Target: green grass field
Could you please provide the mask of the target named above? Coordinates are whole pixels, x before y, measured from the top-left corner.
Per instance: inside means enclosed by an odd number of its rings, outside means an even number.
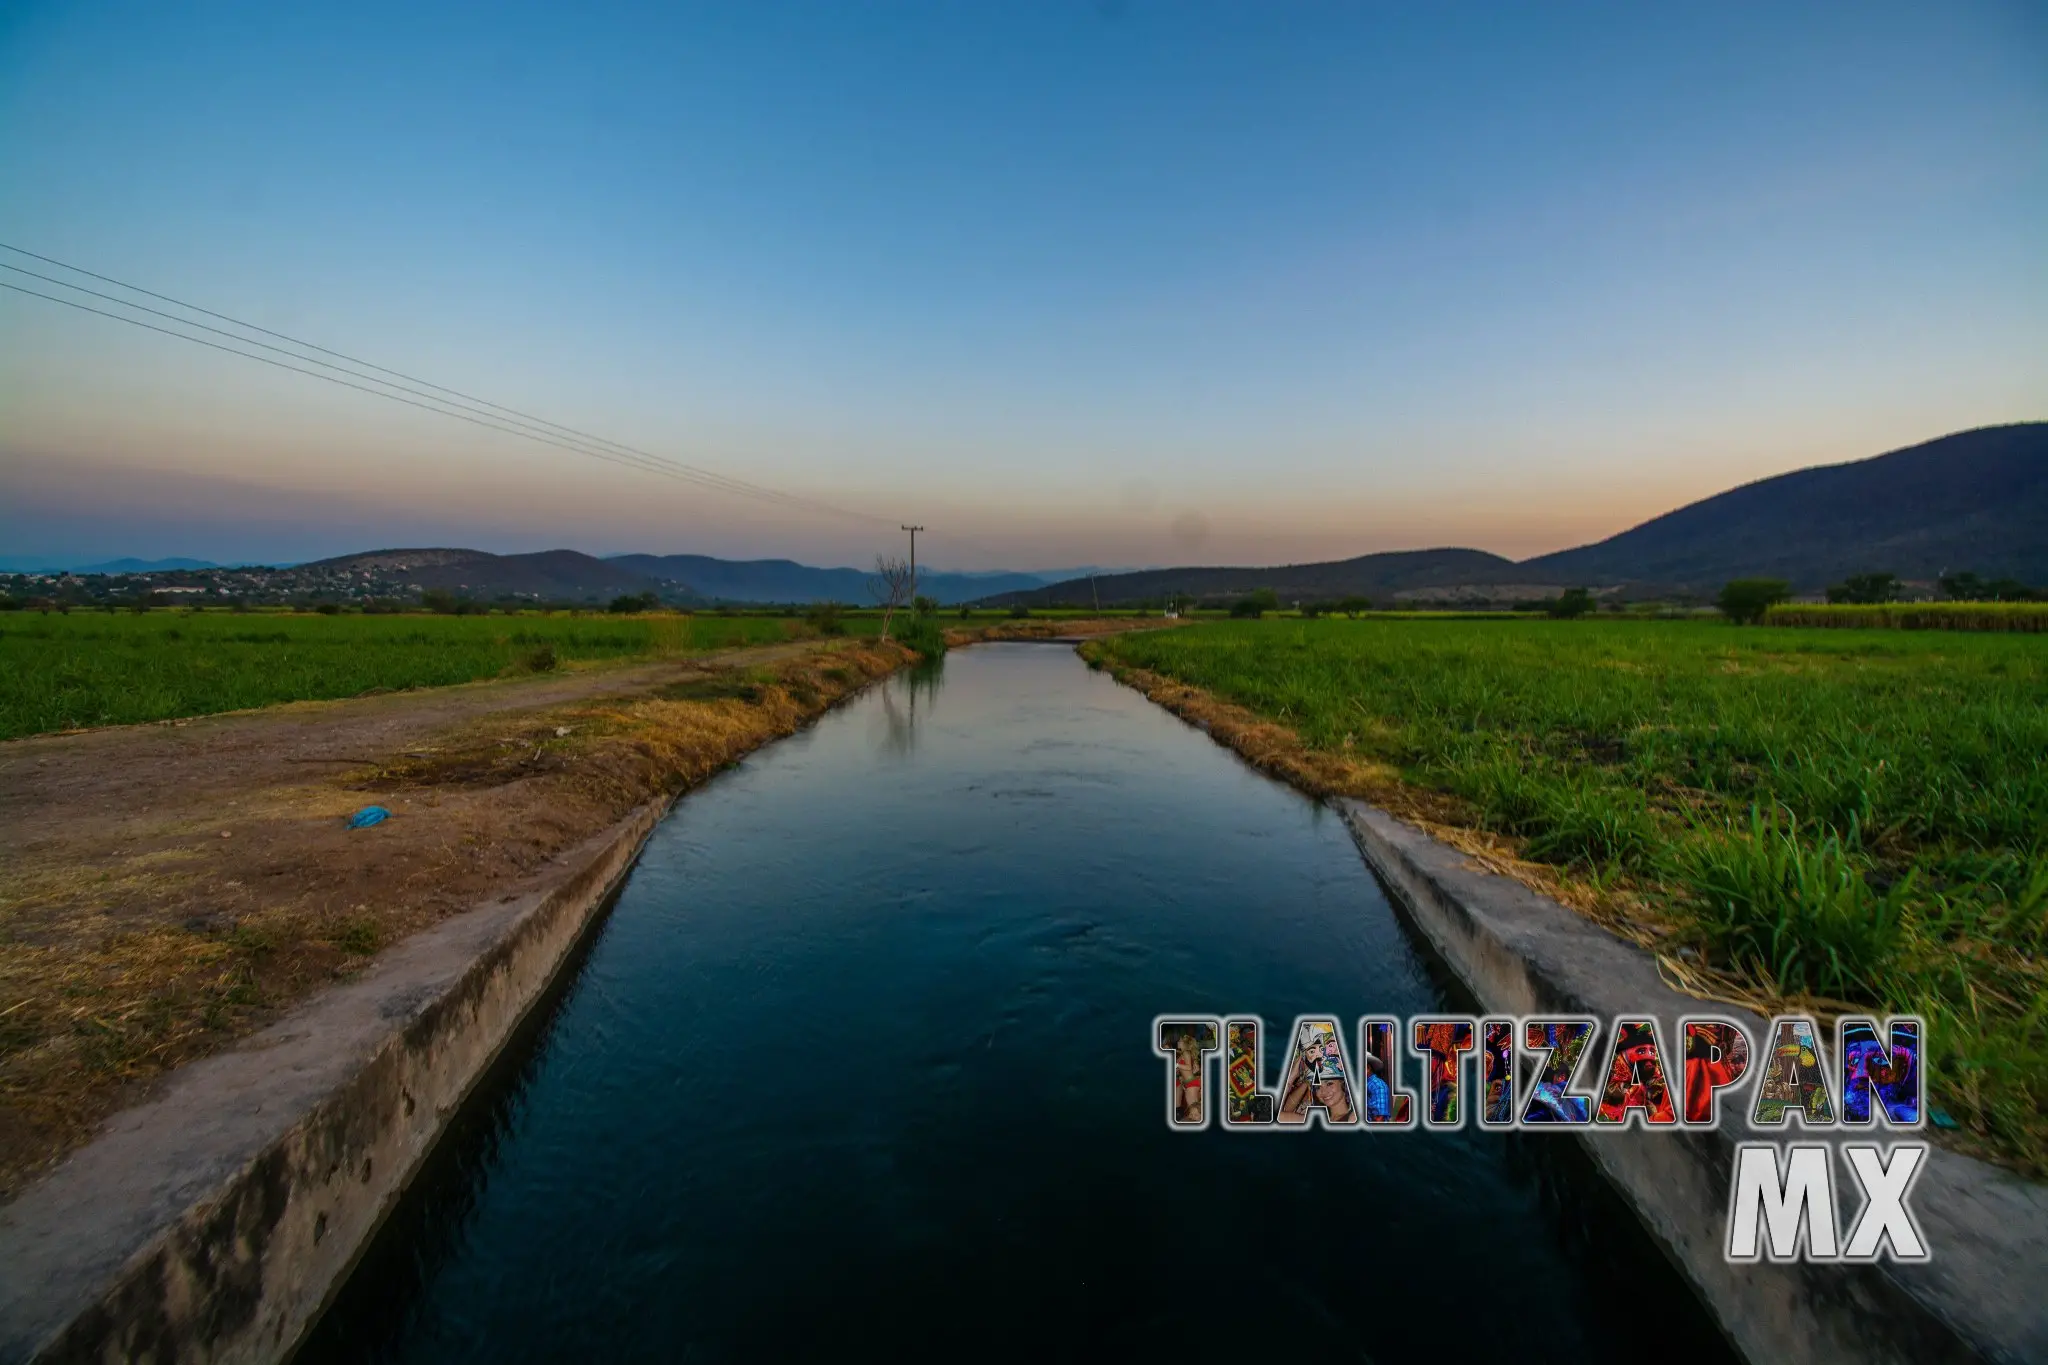
[[[1634,894],[1710,966],[1777,994],[1920,1012],[1932,1018],[1931,1069],[1937,1101],[1991,1150],[2039,1174],[2048,1169],[2048,976],[2039,960],[2048,923],[2048,642],[2023,635],[1739,628],[1717,622],[1242,621],[1112,638],[1099,646],[1110,661],[1164,673],[1291,726],[1310,745],[1386,762],[1408,782],[1458,797],[1474,823],[1520,840],[1527,856]]]
[[[596,660],[654,656],[781,641],[804,629],[801,620],[776,616],[378,615],[156,611],[143,614],[74,611],[70,614],[0,614],[0,739],[78,727],[144,722],[294,701],[354,696],[368,691],[454,684],[517,671]],[[849,634],[874,634],[879,621],[848,619]]]

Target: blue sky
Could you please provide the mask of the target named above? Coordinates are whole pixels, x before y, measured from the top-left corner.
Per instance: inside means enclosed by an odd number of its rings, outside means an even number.
[[[931,558],[952,567],[1297,560],[1448,543],[1528,555],[1596,538],[1728,485],[1812,463],[1858,458],[1964,427],[2048,416],[2048,11],[2034,5],[1423,6],[1371,3],[876,4],[823,5],[20,5],[0,12],[0,239],[659,453],[872,515],[817,517],[606,466],[0,291],[0,552],[293,558],[394,543],[676,551],[865,563],[903,518],[932,527]]]

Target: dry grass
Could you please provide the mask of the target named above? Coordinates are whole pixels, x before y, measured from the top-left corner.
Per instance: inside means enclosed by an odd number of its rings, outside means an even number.
[[[122,827],[120,840],[34,849],[0,869],[0,1198],[7,1198],[166,1073],[264,1025],[315,990],[359,972],[383,948],[446,917],[531,882],[553,855],[586,840],[650,798],[690,788],[763,744],[790,733],[912,656],[895,646],[847,640],[744,669],[707,666],[650,691],[475,718],[398,752],[317,770],[279,767],[290,779],[240,793],[231,810],[169,809]],[[398,813],[374,830],[348,831],[339,816],[374,800]]]

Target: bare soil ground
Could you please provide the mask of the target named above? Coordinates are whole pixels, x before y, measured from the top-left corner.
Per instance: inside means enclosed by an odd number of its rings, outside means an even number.
[[[731,650],[714,655],[12,741],[0,745],[0,1201],[8,1198],[166,1072],[261,1026],[310,992],[362,969],[379,948],[468,907],[513,894],[546,873],[551,859],[659,793],[693,785],[762,743],[789,732],[910,657],[901,647],[849,639]],[[372,828],[349,829],[345,816],[374,802],[394,814]]]

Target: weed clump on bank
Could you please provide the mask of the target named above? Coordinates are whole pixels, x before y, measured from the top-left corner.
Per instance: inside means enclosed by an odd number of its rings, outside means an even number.
[[[895,636],[898,642],[928,659],[934,659],[946,653],[947,643],[945,631],[934,614],[920,613],[913,616],[896,629]]]

